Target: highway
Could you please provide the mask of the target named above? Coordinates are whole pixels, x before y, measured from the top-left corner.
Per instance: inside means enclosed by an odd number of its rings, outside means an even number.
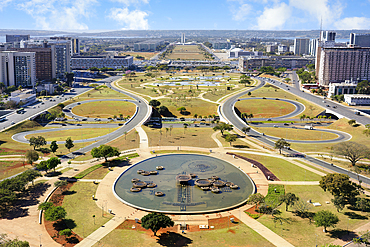
[[[256,87],[251,89],[234,95],[228,98],[221,106],[220,111],[224,119],[225,119],[236,128],[240,130],[244,127],[249,126],[237,116],[234,110],[234,105],[239,97],[243,96],[250,91],[256,90],[264,86],[269,79],[263,78],[257,78],[262,82]],[[326,104],[322,102],[323,100],[322,98],[305,93],[297,89],[276,81],[275,80],[273,84],[291,93],[298,95],[307,100],[319,104],[317,105],[325,106]],[[356,180],[359,178],[357,174],[342,168],[309,156],[307,156],[302,159],[304,159],[337,173],[341,173],[349,175],[352,178]],[[339,110],[341,114],[351,119],[355,119],[358,123],[370,123],[369,118],[362,116],[358,116],[358,118],[352,118],[356,116],[353,111],[339,105],[340,104],[334,104],[338,106],[335,111]],[[271,140],[265,136],[251,129],[248,136],[255,138],[263,143],[273,147],[275,146],[275,141]],[[370,179],[364,176],[359,175],[361,181],[366,184],[370,185]],[[296,154],[300,152],[290,149],[284,149],[285,152],[289,154]],[[333,102],[329,104],[334,105]]]

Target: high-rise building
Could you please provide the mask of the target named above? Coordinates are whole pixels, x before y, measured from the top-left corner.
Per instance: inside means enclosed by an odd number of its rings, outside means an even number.
[[[280,54],[288,52],[288,47],[284,45],[279,45],[278,48],[278,53]]]
[[[157,51],[164,43],[164,41],[162,40],[147,40],[142,42],[136,43],[134,45],[134,51]]]
[[[67,37],[50,37],[51,40],[56,41],[70,41],[71,55],[71,56],[75,55],[79,55],[80,54],[80,50],[79,41],[77,38]]]
[[[370,48],[352,47],[322,47],[319,52],[320,58],[316,67],[318,70],[318,77],[319,85],[327,86],[331,83],[340,83],[346,80],[355,80],[359,81],[364,80],[370,80]]]
[[[28,40],[30,39],[30,35],[6,35],[6,42],[12,43],[17,42]]]
[[[275,52],[275,50],[276,46],[274,45],[267,45],[266,48],[266,52],[270,53],[271,52]]]
[[[10,50],[22,52],[33,52],[35,53],[36,73],[36,79],[39,81],[50,81],[54,78],[56,78],[55,65],[55,58],[54,53],[51,48],[14,48],[10,49]]]
[[[309,39],[295,39],[294,42],[294,54],[297,55],[309,54]]]
[[[55,64],[55,78],[60,79],[64,78],[65,77],[65,73],[70,73],[71,71],[70,65],[71,63],[71,52],[70,54],[71,49],[71,45],[70,41],[66,40],[68,41],[54,41],[48,42],[47,46],[51,48],[52,52],[53,52]]]
[[[349,45],[351,46],[366,47],[370,47],[370,33],[351,33],[350,36],[350,41]]]
[[[316,56],[317,49],[318,45],[319,39],[311,39],[309,45],[309,55]]]
[[[7,87],[10,86],[17,86],[15,87],[21,86],[25,87],[30,86],[34,86],[36,81],[36,73],[35,52],[3,51],[0,54],[0,81],[4,83]]]
[[[322,31],[321,34],[321,41],[326,42],[335,42],[336,32],[330,31]]]
[[[186,33],[182,33],[181,36],[181,42],[182,44],[186,43],[185,34]]]

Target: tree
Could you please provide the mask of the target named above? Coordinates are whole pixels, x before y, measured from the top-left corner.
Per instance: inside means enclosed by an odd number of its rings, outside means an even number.
[[[41,161],[40,163],[36,164],[36,168],[41,171],[46,171],[47,173],[48,169],[48,162],[46,161]]]
[[[177,109],[178,112],[179,110],[180,114],[184,114],[184,113],[186,110],[187,109],[183,106],[178,108]]]
[[[72,235],[72,233],[71,229],[64,229],[62,230],[58,233],[62,236],[64,236],[68,237]]]
[[[356,91],[359,94],[370,94],[370,86],[369,81],[365,80],[363,81],[362,81],[357,84]]]
[[[157,100],[151,100],[149,103],[149,105],[155,108],[156,108],[161,105],[161,102]]]
[[[34,162],[38,160],[39,158],[39,156],[37,152],[33,150],[28,150],[27,152],[26,150],[25,157],[28,163],[32,165],[33,163]]]
[[[370,156],[370,149],[366,146],[362,144],[354,142],[343,142],[333,146],[333,152],[336,154],[344,156],[346,159],[350,161],[352,166],[355,166],[358,161],[362,159],[366,158]]]
[[[36,137],[31,137],[29,141],[30,145],[34,147],[34,151],[37,147],[38,148],[47,144],[47,143],[44,137],[40,136]]]
[[[51,202],[42,202],[44,203],[40,203],[38,206],[38,210],[44,210],[44,211],[52,207],[54,207],[54,204]]]
[[[66,214],[66,212],[64,208],[60,206],[55,206],[57,207],[52,206],[54,207],[51,207],[46,210],[45,209],[44,217],[45,215],[45,220],[50,221],[57,221],[65,218]]]
[[[370,134],[370,124],[367,124],[365,125],[366,129],[362,132],[368,137]]]
[[[294,205],[295,202],[299,200],[299,199],[294,193],[290,193],[290,192],[284,195],[281,195],[279,199],[280,201],[285,203],[286,205],[286,211],[288,211],[288,206],[293,205]]]
[[[219,123],[214,127],[213,128],[214,131],[220,130],[222,135],[224,135],[224,131],[231,131],[233,128],[233,126],[229,124],[225,123]]]
[[[3,247],[30,247],[29,242],[25,241],[18,240],[17,238],[15,239],[8,239],[6,234],[0,234],[0,246]]]
[[[236,137],[236,136],[232,134],[229,134],[225,136],[225,141],[230,143],[230,146],[232,146],[232,142],[235,142],[237,138]]]
[[[331,199],[332,202],[335,207],[336,207],[337,211],[338,212],[339,212],[344,209],[344,208],[346,204],[347,203],[345,198],[342,196],[335,196],[334,199]]]
[[[72,141],[71,137],[69,137],[66,139],[65,146],[70,152],[70,149],[74,147],[73,141]]]
[[[312,204],[308,203],[306,200],[302,200],[300,199],[294,203],[294,205],[295,213],[299,216],[304,218],[309,216],[309,212],[308,211],[312,208]]]
[[[56,141],[52,141],[50,146],[50,150],[54,153],[57,151],[58,147],[58,145]]]
[[[250,131],[250,127],[244,127],[243,126],[242,131],[246,136],[246,133]]]
[[[265,200],[264,196],[262,194],[258,193],[250,195],[247,201],[248,204],[255,205],[257,210],[258,204],[259,204],[263,203]]]
[[[356,120],[352,119],[348,121],[348,123],[350,126],[354,126],[356,124]]]
[[[30,169],[24,172],[20,175],[19,174],[20,178],[21,179],[27,182],[32,182],[33,185],[34,178],[35,180],[37,177],[41,177],[41,176],[40,172],[37,171],[33,169]]]
[[[92,149],[91,151],[91,155],[95,158],[99,158],[104,157],[106,162],[108,161],[107,158],[110,157],[119,156],[120,154],[118,148],[109,146],[107,145],[100,145],[97,149],[97,147]]]
[[[59,160],[57,157],[53,157],[47,160],[47,165],[48,169],[53,169],[55,173],[55,168],[60,164],[61,164],[60,158]]]
[[[341,174],[333,173],[322,177],[320,181],[319,185],[324,191],[328,191],[335,197],[344,197],[347,202],[352,199],[356,196],[360,194],[359,191],[362,187],[350,181],[349,176],[345,174]]]
[[[55,182],[54,185],[56,187],[61,187],[66,185],[69,183],[65,180],[59,180]]]
[[[327,210],[324,210],[317,212],[314,217],[316,227],[317,226],[322,226],[324,227],[323,231],[326,232],[326,228],[329,227],[335,227],[335,226],[339,221],[338,217],[334,214],[331,212]]]
[[[171,218],[167,216],[162,213],[153,213],[155,212],[148,214],[142,218],[141,219],[141,224],[143,228],[153,230],[151,231],[155,234],[153,235],[156,236],[157,231],[162,228],[171,227],[175,224],[174,223],[171,219]]]
[[[285,142],[285,139],[282,138],[280,139],[279,140],[275,142],[275,149],[279,149],[280,154],[281,154],[281,150],[284,148],[290,147],[290,142],[289,144],[286,140]]]

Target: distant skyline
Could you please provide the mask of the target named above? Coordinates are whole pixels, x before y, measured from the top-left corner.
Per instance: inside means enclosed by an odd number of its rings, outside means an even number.
[[[201,1],[189,0],[185,1],[155,0],[111,0],[107,1],[95,0],[51,0],[47,1],[33,0],[0,0],[0,29],[60,30],[84,31],[99,30],[227,30],[316,30],[320,28],[321,19],[324,30],[370,29],[370,0],[252,0],[205,0]]]

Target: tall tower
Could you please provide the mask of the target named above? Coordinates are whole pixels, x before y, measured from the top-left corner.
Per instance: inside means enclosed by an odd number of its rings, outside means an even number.
[[[186,40],[185,37],[185,33],[182,33],[181,36],[181,43],[184,44]]]

